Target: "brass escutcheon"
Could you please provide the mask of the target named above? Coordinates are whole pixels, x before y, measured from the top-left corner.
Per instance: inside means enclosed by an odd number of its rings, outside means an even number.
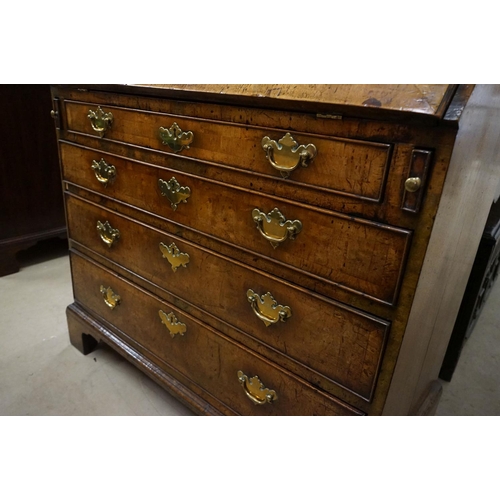
[[[89,118],[91,123],[92,129],[98,133],[100,137],[103,137],[108,129],[110,128],[113,122],[113,116],[111,112],[105,113],[99,105],[96,111],[89,110],[87,117]]]
[[[168,314],[161,310],[159,310],[159,316],[161,321],[166,327],[169,331],[173,339],[177,335],[183,336],[187,329],[186,325],[178,321],[176,317],[173,312],[168,313]]]
[[[189,187],[181,187],[174,176],[169,181],[165,181],[159,178],[158,184],[160,189],[161,195],[166,197],[170,201],[172,209],[175,211],[179,203],[187,203],[187,199],[190,197],[191,191]]]
[[[255,404],[262,405],[266,403],[271,403],[278,399],[276,392],[265,387],[258,376],[250,378],[240,370],[237,373],[238,381],[242,386],[247,397]]]
[[[407,192],[413,193],[419,190],[421,186],[421,179],[418,177],[409,177],[405,182],[405,188]]]
[[[160,126],[159,131],[160,138],[163,144],[168,146],[175,152],[179,152],[184,149],[189,149],[189,145],[193,142],[194,135],[192,131],[183,132],[179,126],[175,121],[169,129]]]
[[[116,167],[112,165],[107,164],[103,158],[98,162],[94,159],[91,166],[97,179],[100,183],[107,187],[108,183],[112,182],[116,176]]]
[[[100,291],[103,297],[106,304],[110,309],[114,309],[117,305],[119,305],[121,301],[121,297],[117,294],[115,294],[111,288],[112,287],[104,287],[102,284],[100,287]]]
[[[280,321],[284,322],[292,316],[291,308],[288,306],[279,305],[270,292],[260,296],[251,289],[247,290],[247,297],[256,316],[263,321],[266,326],[267,327]]]
[[[309,163],[314,159],[317,153],[317,147],[313,144],[301,145],[294,139],[290,133],[286,133],[284,137],[277,141],[273,140],[266,136],[262,140],[261,144],[263,149],[270,164],[281,173],[282,177],[287,178],[299,165],[303,167],[308,167]]]
[[[287,239],[293,240],[302,231],[302,224],[300,220],[286,220],[285,216],[281,213],[279,209],[275,208],[267,214],[256,208],[252,210],[252,217],[259,231],[269,242],[275,248]]]
[[[100,237],[103,242],[110,248],[120,237],[120,230],[112,228],[108,221],[104,223],[97,221],[97,230]]]
[[[186,253],[181,253],[177,246],[173,243],[168,246],[161,242],[160,241],[159,247],[163,257],[167,259],[171,265],[173,271],[175,272],[181,266],[186,267],[189,262],[189,255]]]

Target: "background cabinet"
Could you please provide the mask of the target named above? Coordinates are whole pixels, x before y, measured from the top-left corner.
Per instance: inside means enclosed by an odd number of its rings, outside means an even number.
[[[46,85],[0,85],[0,107],[2,114],[0,125],[1,146],[0,151],[0,277],[20,270],[15,254],[41,240],[55,237],[66,237],[66,229],[55,130],[50,114],[51,108],[50,86]]]

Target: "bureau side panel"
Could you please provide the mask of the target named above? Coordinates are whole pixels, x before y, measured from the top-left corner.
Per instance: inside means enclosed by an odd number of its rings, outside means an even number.
[[[500,85],[481,85],[476,87],[463,114],[443,193],[412,306],[405,334],[383,413],[387,415],[417,414],[419,405],[425,398],[428,389],[437,378],[487,217],[495,194],[498,178],[500,143]]]

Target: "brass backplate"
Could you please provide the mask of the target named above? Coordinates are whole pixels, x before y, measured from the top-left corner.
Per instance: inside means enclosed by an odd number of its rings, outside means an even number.
[[[179,152],[184,149],[188,149],[193,140],[194,136],[193,132],[189,131],[183,132],[179,126],[175,121],[170,128],[159,127],[159,133],[162,143],[168,146],[175,152]]]
[[[171,265],[173,271],[176,272],[179,267],[186,267],[190,259],[188,253],[182,253],[174,243],[172,243],[168,246],[161,242],[160,241],[159,247],[163,257],[167,259]]]
[[[113,116],[111,112],[107,112],[103,111],[99,105],[96,111],[90,110],[89,111],[87,116],[89,119],[93,130],[97,132],[101,138],[103,137],[108,129],[110,128],[113,122]]]
[[[169,181],[165,181],[161,179],[158,180],[158,184],[160,189],[161,195],[166,197],[170,201],[172,209],[175,211],[179,203],[187,203],[187,199],[191,196],[191,191],[189,187],[182,187],[173,176]]]
[[[265,239],[269,241],[271,245],[275,248],[281,243],[288,239],[293,240],[302,231],[302,222],[299,220],[287,220],[285,216],[281,213],[279,209],[275,208],[267,214],[256,208],[252,212],[252,217],[259,231]]]
[[[97,230],[100,237],[103,242],[110,248],[120,237],[120,231],[112,227],[108,221],[104,223],[97,221]]]
[[[114,292],[111,287],[106,287],[102,285],[100,287],[100,293],[102,294],[104,301],[106,304],[110,309],[114,309],[116,306],[120,304],[121,300],[121,299],[120,295],[114,293]]]
[[[269,292],[261,296],[260,296],[251,289],[247,290],[247,298],[256,316],[264,322],[266,326],[277,323],[279,321],[285,322],[289,318],[292,316],[291,307],[280,305]]]
[[[168,314],[161,310],[159,310],[159,316],[161,321],[165,326],[169,330],[170,334],[173,338],[178,335],[183,336],[187,329],[186,325],[178,321],[174,313],[172,312],[168,313]]]
[[[277,141],[273,140],[266,136],[262,140],[261,145],[270,164],[286,179],[298,166],[307,167],[317,154],[317,147],[313,144],[301,145],[294,139],[290,133],[286,133],[284,137]]]
[[[278,399],[276,392],[274,390],[266,388],[258,376],[255,376],[250,378],[240,370],[237,373],[238,381],[242,386],[247,397],[255,404],[261,405],[274,402]]]
[[[112,165],[107,164],[105,160],[102,159],[98,162],[95,160],[93,160],[91,167],[98,181],[106,187],[107,187],[108,183],[112,182],[116,176],[116,167]]]

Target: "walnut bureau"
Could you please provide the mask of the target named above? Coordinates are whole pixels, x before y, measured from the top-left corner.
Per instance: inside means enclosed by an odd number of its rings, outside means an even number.
[[[105,341],[197,413],[211,415],[388,415],[433,414],[440,392],[438,374],[468,276],[495,191],[498,165],[500,91],[495,85],[166,85],[53,85],[52,93],[70,243],[74,301],[67,310],[70,341],[86,355],[101,341]]]

